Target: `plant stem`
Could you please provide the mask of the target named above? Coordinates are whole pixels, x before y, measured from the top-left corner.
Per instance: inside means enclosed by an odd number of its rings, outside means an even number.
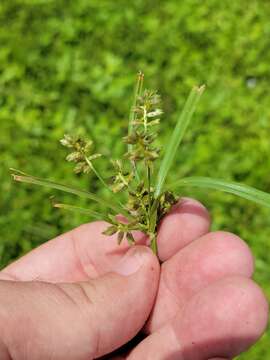
[[[156,236],[156,232],[155,234],[156,229],[157,215],[157,209],[159,201],[159,199],[155,199],[151,207],[150,217],[149,232],[150,239],[151,243],[151,248],[156,255],[157,253],[157,245],[156,240],[157,242]]]
[[[98,172],[95,167],[94,167],[92,163],[87,157],[88,156],[84,156],[87,163],[91,169],[95,174],[97,177],[101,182],[108,190],[112,191],[108,185],[106,183],[102,177]]]
[[[150,220],[151,208],[151,192],[150,194],[151,188],[151,171],[149,165],[147,165],[147,176],[148,192],[148,203],[149,201],[148,214]]]
[[[151,240],[151,248],[155,255],[157,255],[157,250],[158,252],[157,245],[157,238],[156,234],[154,234]]]
[[[134,91],[134,98],[133,103],[130,110],[129,121],[128,131],[128,135],[131,135],[133,130],[134,122],[136,119],[137,115],[135,111],[135,110],[137,103],[138,98],[140,95],[142,90],[143,84],[144,74],[140,71],[139,71],[137,76],[137,80]],[[140,181],[140,177],[137,169],[135,161],[131,161],[131,164],[137,180],[138,182]],[[130,152],[132,149],[132,145],[128,143],[128,151]]]
[[[89,160],[85,155],[85,159],[87,163],[91,169],[104,186],[106,188],[111,192],[113,192],[112,190],[104,180],[100,174],[98,172],[94,166],[90,160],[89,162]],[[125,209],[123,204],[121,202],[117,200],[118,204],[123,208],[121,209]],[[125,182],[125,181],[124,177],[122,180]],[[128,185],[127,182],[126,185]]]

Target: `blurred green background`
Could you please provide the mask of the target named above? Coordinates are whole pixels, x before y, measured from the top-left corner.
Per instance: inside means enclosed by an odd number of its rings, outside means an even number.
[[[239,181],[270,192],[270,95],[269,91],[270,37],[270,12],[269,1],[221,0],[152,1],[139,0],[129,3],[124,0],[109,1],[103,0],[0,0],[0,220],[1,232],[0,253],[2,266],[53,236],[88,221],[87,217],[53,210],[49,199],[52,192],[46,189],[12,183],[8,168],[13,167],[37,176],[49,178],[99,192],[99,185],[94,178],[76,177],[72,172],[72,166],[64,161],[66,153],[59,144],[59,140],[65,132],[77,132],[90,135],[98,144],[98,150],[110,156],[118,156],[123,149],[119,139],[125,132],[136,72],[139,68],[145,72],[147,87],[159,89],[163,99],[163,107],[166,113],[162,120],[161,141],[166,141],[190,88],[195,84],[206,83],[207,89],[180,151],[171,178],[175,179],[185,175],[201,175]],[[248,242],[256,258],[256,279],[270,297],[270,211],[238,198],[213,191],[187,189],[184,194],[198,198],[209,208],[213,219],[213,228],[233,231]],[[270,331],[251,350],[239,358],[253,360],[270,358]],[[83,200],[55,193],[57,199],[71,203],[92,206]],[[107,166],[102,162],[101,171],[107,173]]]

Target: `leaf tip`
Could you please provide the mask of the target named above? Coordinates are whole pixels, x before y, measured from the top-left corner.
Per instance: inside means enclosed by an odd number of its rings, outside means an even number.
[[[137,74],[138,80],[140,80],[140,81],[144,79],[144,74],[140,69]]]
[[[21,181],[21,176],[20,176],[16,174],[11,174],[12,179],[15,181]]]
[[[195,86],[194,89],[196,91],[200,94],[202,94],[206,88],[206,86],[207,85],[203,84],[199,86]]]

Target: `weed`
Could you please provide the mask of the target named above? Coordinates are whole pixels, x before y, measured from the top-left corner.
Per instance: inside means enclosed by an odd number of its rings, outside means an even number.
[[[111,159],[112,167],[112,176],[105,180],[95,167],[95,162],[102,157],[102,154],[92,152],[93,146],[92,140],[86,140],[76,135],[65,135],[60,142],[71,152],[67,155],[66,160],[75,164],[74,170],[76,174],[93,172],[105,188],[111,192],[112,201],[107,206],[108,210],[106,214],[67,204],[55,203],[55,207],[84,213],[95,219],[103,219],[110,224],[103,233],[109,236],[117,234],[119,245],[125,237],[131,245],[135,242],[132,233],[135,229],[141,231],[149,237],[149,243],[154,252],[157,253],[157,233],[158,225],[163,217],[169,212],[171,208],[179,199],[175,192],[177,189],[187,186],[195,186],[219,190],[231,193],[260,204],[270,207],[270,195],[264,192],[242,184],[204,177],[189,177],[180,179],[170,185],[166,185],[166,178],[171,168],[178,149],[205,87],[194,87],[191,91],[166,147],[158,172],[155,165],[161,154],[161,150],[156,144],[160,119],[163,114],[160,97],[156,91],[143,89],[144,75],[139,71],[136,84],[133,104],[131,108],[129,120],[128,134],[122,139],[127,146],[127,150],[123,157],[123,161]],[[12,168],[14,180],[44,186],[82,196],[101,204],[106,203],[104,199],[90,192],[73,188],[47,180],[28,175]],[[125,202],[120,202],[115,194],[123,191],[125,195]],[[120,213],[124,217],[118,217]]]

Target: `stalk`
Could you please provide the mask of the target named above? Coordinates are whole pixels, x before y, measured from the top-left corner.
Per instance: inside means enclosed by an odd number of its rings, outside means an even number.
[[[128,131],[128,135],[131,135],[133,130],[134,125],[134,121],[136,120],[137,115],[135,111],[134,110],[136,107],[138,98],[141,94],[143,86],[144,74],[140,71],[139,71],[137,76],[137,80],[134,91],[134,96],[133,103],[130,110],[129,121]],[[131,161],[132,168],[135,174],[136,178],[138,182],[140,181],[140,177],[137,168],[135,161]],[[128,152],[132,151],[132,145],[128,143]]]
[[[148,210],[149,219],[150,221],[151,207],[150,208],[151,201],[151,192],[150,194],[151,188],[151,171],[149,165],[147,165],[147,177],[148,193],[148,199],[149,203]]]
[[[93,165],[91,161],[90,162],[88,158],[85,155],[85,159],[87,163],[91,169],[97,177],[100,180],[104,187],[111,191],[112,191],[110,187],[109,187]]]

